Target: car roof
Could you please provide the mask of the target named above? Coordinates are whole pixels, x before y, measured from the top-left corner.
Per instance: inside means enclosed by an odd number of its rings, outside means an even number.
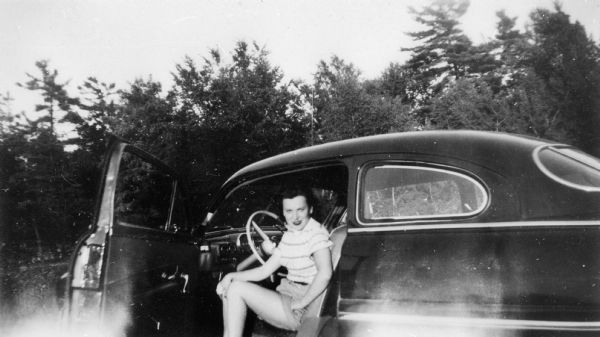
[[[436,131],[420,131],[397,133],[364,137],[334,142],[303,148],[278,155],[256,162],[241,169],[232,176],[229,181],[235,180],[240,177],[260,171],[284,167],[338,159],[360,155],[401,153],[448,157],[458,158],[462,160],[484,165],[500,172],[511,172],[514,168],[514,161],[506,158],[522,158],[526,156],[531,159],[532,151],[542,145],[557,144],[546,140],[526,136],[496,132],[464,130],[438,130]]]

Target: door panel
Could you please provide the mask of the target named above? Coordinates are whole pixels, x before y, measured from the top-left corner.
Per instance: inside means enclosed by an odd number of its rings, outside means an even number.
[[[194,327],[188,326],[195,315],[193,303],[195,290],[191,286],[196,284],[197,269],[196,264],[198,253],[196,247],[185,240],[184,236],[166,233],[157,233],[149,229],[137,228],[118,228],[110,238],[107,272],[105,282],[107,304],[124,305],[128,307],[130,319],[134,324],[128,331],[136,335],[162,334],[171,335],[192,331]]]
[[[188,225],[183,197],[175,173],[151,155],[114,138],[106,157],[105,174],[100,191],[96,218],[88,234],[80,241],[71,266],[69,296],[70,324],[81,334],[83,326],[93,334],[97,328],[103,332],[116,330],[117,335],[125,330],[128,335],[148,336],[157,335],[192,335],[197,317],[194,312],[198,270],[197,263],[199,251]]]

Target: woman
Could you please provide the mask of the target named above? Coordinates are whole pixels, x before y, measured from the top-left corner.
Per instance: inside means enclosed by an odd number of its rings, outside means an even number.
[[[332,266],[330,249],[332,245],[326,229],[311,217],[313,206],[310,192],[297,187],[286,189],[282,195],[282,209],[288,231],[283,234],[281,242],[264,265],[253,269],[227,274],[218,284],[217,291],[221,296],[223,303],[224,337],[241,337],[248,307],[264,320],[277,327],[294,331],[298,329],[306,307],[325,290],[332,275]],[[275,291],[262,287],[250,281],[259,281],[268,277],[282,266],[288,268],[288,274]]]

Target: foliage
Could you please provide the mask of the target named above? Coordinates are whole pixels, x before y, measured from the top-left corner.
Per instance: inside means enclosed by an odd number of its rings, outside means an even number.
[[[431,101],[430,127],[446,129],[467,129],[496,131],[526,134],[538,137],[566,141],[568,140],[562,128],[558,127],[557,110],[553,106],[554,98],[545,88],[545,84],[533,74],[529,74],[519,84],[506,88],[498,92],[494,92],[488,83],[482,79],[472,78],[460,79]]]
[[[35,111],[40,112],[45,111],[48,115],[43,115],[39,118],[33,121],[36,127],[43,128],[48,124],[50,133],[56,134],[55,123],[59,113],[65,114],[70,110],[70,106],[77,101],[69,97],[65,88],[68,82],[57,83],[58,71],[49,69],[48,61],[43,60],[36,62],[36,66],[41,73],[41,77],[37,77],[28,73],[26,74],[29,80],[23,84],[19,82],[17,85],[33,91],[40,91],[44,102],[35,106]]]
[[[555,5],[555,12],[544,9],[538,9],[531,14],[531,19],[533,23],[533,34],[535,45],[528,61],[535,72],[545,83],[552,96],[556,97],[555,107],[558,111],[558,118],[562,127],[572,140],[583,148],[591,151],[600,149],[600,139],[597,133],[600,123],[600,49],[586,34],[584,28],[577,22],[571,23],[567,14],[563,12],[559,5]]]
[[[269,63],[267,51],[255,44],[251,46],[244,42],[238,42],[231,55],[232,63],[225,63],[219,50],[210,50],[210,58],[205,59],[201,66],[188,57],[183,64],[176,65],[174,96],[177,97],[178,113],[197,118],[197,126],[194,130],[194,140],[192,147],[197,166],[193,171],[196,179],[203,179],[203,185],[210,184],[213,188],[236,170],[250,163],[266,157],[303,146],[306,142],[307,131],[309,123],[304,112],[300,107],[300,95],[294,89],[294,83],[284,83],[281,71]]]
[[[506,112],[496,99],[490,88],[485,81],[478,79],[460,79],[441,94],[433,98],[431,106],[430,121],[436,128],[451,129],[473,129],[497,131],[509,131],[510,128],[515,127],[516,117],[512,114],[506,114]]]
[[[317,122],[317,131],[319,140],[324,142],[411,129],[414,124],[410,115],[408,107],[404,102],[406,98],[405,93],[404,77],[396,71],[396,67],[392,65],[382,81],[361,83],[360,73],[352,64],[348,64],[337,56],[333,56],[328,64],[322,60],[318,66],[318,70],[315,76],[315,89],[310,95],[314,95],[315,118]]]
[[[394,98],[400,98],[403,103],[408,104],[416,98],[410,95],[409,89],[412,85],[411,82],[415,80],[413,74],[409,69],[398,63],[391,63],[382,73],[380,78],[370,82],[366,81],[367,91],[371,94],[377,94],[383,96]]]
[[[0,94],[0,139],[2,139],[7,135],[11,134],[10,126],[14,123],[14,117],[12,114],[11,103],[15,99],[11,97],[10,92],[6,92],[5,94]]]
[[[106,137],[109,132],[113,132],[116,126],[117,98],[118,94],[113,83],[109,84],[99,81],[94,77],[88,77],[81,86],[78,86],[81,98],[76,101],[76,106],[79,110],[71,110],[63,119],[74,124],[77,137],[69,140],[68,143],[76,145],[79,150],[90,152],[97,158],[102,155],[104,148],[102,145],[106,142]]]
[[[458,28],[460,17],[465,14],[470,2],[463,0],[456,0],[450,1],[438,0],[420,10],[411,9],[416,21],[424,26],[424,30],[407,33],[419,44],[415,47],[402,49],[413,53],[405,65],[413,74],[414,80],[410,89],[411,95],[419,101],[425,102],[431,97],[437,94],[452,79],[462,77],[468,74],[471,54],[470,52],[472,44],[468,37]]]
[[[600,120],[600,87],[598,46],[587,37],[583,28],[579,23],[571,23],[568,16],[556,4],[554,10],[538,9],[531,13],[532,28],[524,32],[515,29],[516,18],[508,17],[503,11],[497,12],[498,18],[496,39],[474,47],[458,27],[458,18],[466,12],[468,1],[436,1],[419,11],[413,10],[417,21],[425,26],[426,30],[408,34],[421,44],[409,49],[413,54],[405,66],[408,73],[412,73],[412,81],[407,90],[409,97],[413,97],[414,113],[425,128],[466,128],[516,132],[575,144],[590,152],[600,153],[600,141],[595,131]]]

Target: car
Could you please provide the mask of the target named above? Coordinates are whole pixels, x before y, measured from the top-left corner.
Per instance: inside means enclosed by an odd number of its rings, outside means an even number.
[[[260,250],[262,240],[278,241],[285,229],[281,222],[278,194],[288,183],[309,186],[318,203],[313,216],[331,232],[334,273],[327,290],[309,306],[296,336],[597,336],[600,332],[600,160],[569,145],[518,135],[490,132],[462,130],[456,131],[421,131],[365,137],[308,147],[259,161],[239,170],[224,183],[201,219],[188,219],[184,185],[173,171],[152,156],[121,139],[113,138],[106,159],[95,219],[89,232],[78,242],[67,279],[67,326],[78,332],[88,329],[131,335],[222,335],[221,303],[214,289],[225,273],[257,265],[265,256]],[[245,329],[258,335],[280,336],[284,333],[251,316]],[[273,288],[286,270],[281,270],[261,284]]]

